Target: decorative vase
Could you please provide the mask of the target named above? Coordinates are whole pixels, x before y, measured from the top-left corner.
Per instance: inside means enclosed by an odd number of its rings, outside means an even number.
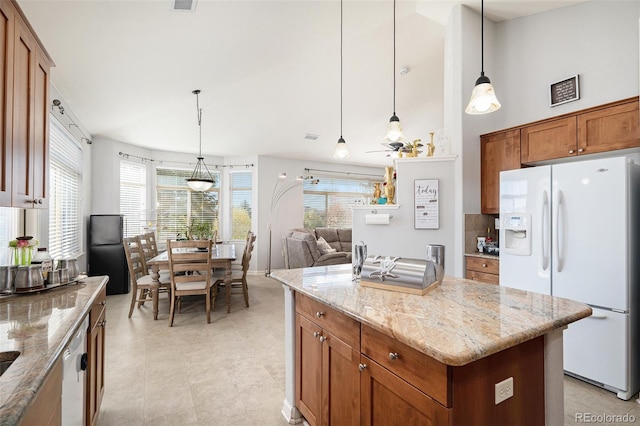
[[[12,265],[23,266],[28,266],[31,264],[33,253],[33,246],[29,246],[25,247],[15,247],[11,248],[12,253],[11,254],[12,261]]]
[[[387,198],[386,204],[393,205],[394,203],[395,190],[395,186],[393,182],[393,167],[388,165],[385,169],[386,174],[385,175],[385,181],[384,186],[385,194],[386,200]]]
[[[379,198],[381,197],[381,192],[382,194],[381,187],[380,189],[381,183],[379,182],[375,182],[374,185],[375,187],[373,193],[373,199],[374,203],[377,203]]]
[[[434,139],[434,132],[430,132],[430,142],[426,145],[427,151],[426,156],[429,157],[433,157],[434,155],[435,150]]]

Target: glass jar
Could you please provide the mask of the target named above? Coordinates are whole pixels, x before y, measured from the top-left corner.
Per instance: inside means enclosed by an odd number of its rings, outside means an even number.
[[[31,264],[41,264],[43,277],[46,281],[49,272],[53,271],[53,260],[47,251],[47,248],[38,248],[37,253],[33,257]]]
[[[26,246],[24,247],[12,247],[11,250],[12,265],[23,266],[28,266],[32,263],[33,250],[33,246]]]

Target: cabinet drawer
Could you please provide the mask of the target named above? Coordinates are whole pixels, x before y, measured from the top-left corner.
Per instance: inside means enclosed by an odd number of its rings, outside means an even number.
[[[467,269],[466,278],[475,281],[486,283],[494,284],[499,285],[499,275],[480,272]]]
[[[359,350],[360,346],[360,326],[359,322],[349,317],[322,303],[296,292],[295,296],[296,306],[296,312],[306,317],[311,321],[337,337],[353,348]]]
[[[362,335],[361,352],[384,367],[445,406],[450,407],[452,403],[449,390],[449,370],[446,365],[390,337],[367,326],[362,325]]]
[[[102,321],[101,317],[105,309],[106,303],[106,284],[96,298],[92,306],[89,319],[90,323],[89,326],[89,330],[93,330],[100,319]]]
[[[491,259],[476,257],[466,256],[466,264],[467,270],[476,271],[488,274],[499,274],[499,259]]]

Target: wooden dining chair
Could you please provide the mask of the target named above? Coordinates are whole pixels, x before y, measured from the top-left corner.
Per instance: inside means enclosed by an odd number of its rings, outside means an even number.
[[[159,254],[156,237],[155,236],[155,232],[151,231],[143,235],[147,236],[146,237],[152,257],[154,257],[158,255]]]
[[[171,300],[169,322],[169,327],[173,325],[174,316],[176,305],[182,296],[195,295],[205,295],[207,323],[210,323],[211,299],[212,257],[211,251],[213,243],[209,240],[191,240],[177,241],[167,240],[168,261],[171,280]]]
[[[147,300],[151,301],[152,296],[151,293],[153,281],[146,263],[140,239],[137,235],[136,237],[131,237],[123,238],[123,244],[126,256],[131,285],[131,290],[132,298],[128,317],[131,318],[134,306],[137,301],[139,309]],[[161,275],[159,281],[159,289],[168,290],[171,284],[167,276]]]
[[[247,275],[252,254],[255,243],[256,237],[251,231],[248,231],[245,246],[241,263],[241,271],[232,271],[231,278],[231,288],[241,288],[243,295],[246,308],[249,308],[249,299],[247,279]],[[220,291],[220,287],[225,285],[224,274],[225,270],[217,270],[213,273],[215,278],[213,295],[214,311],[215,309],[215,300]]]

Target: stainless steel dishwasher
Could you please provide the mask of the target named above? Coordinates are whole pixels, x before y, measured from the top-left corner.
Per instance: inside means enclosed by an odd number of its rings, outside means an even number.
[[[88,315],[63,352],[62,405],[62,424],[66,426],[80,426],[84,425],[85,391],[86,385],[87,353],[87,335],[89,323]]]

